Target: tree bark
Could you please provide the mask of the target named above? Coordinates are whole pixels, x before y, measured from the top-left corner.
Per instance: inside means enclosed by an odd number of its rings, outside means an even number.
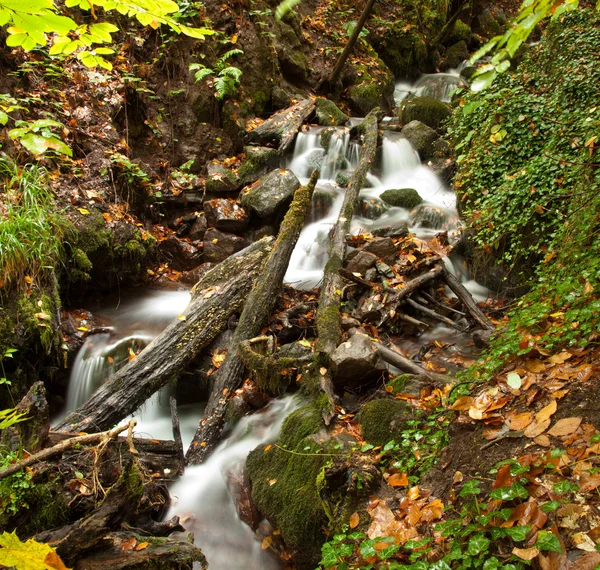
[[[277,145],[280,151],[285,151],[292,143],[296,134],[304,122],[314,110],[315,104],[313,99],[307,98],[286,109],[275,114],[248,134],[247,138],[249,142],[264,145]]]
[[[354,30],[343,51],[340,55],[333,70],[328,82],[328,85],[323,84],[323,86],[328,88],[333,89],[338,80],[342,70],[357,41],[364,26],[370,14],[375,3],[375,0],[368,0],[368,1]]]
[[[272,245],[272,238],[263,238],[236,255],[229,258],[210,271],[192,290],[193,298],[181,317],[176,320],[133,360],[109,379],[103,386],[98,389],[86,403],[66,417],[55,429],[74,432],[82,431],[95,432],[104,430],[131,414],[153,394],[176,377],[201,349],[207,346],[226,325],[231,315],[240,310]]]
[[[452,378],[436,373],[427,370],[395,351],[378,343],[372,343],[378,353],[384,361],[407,373],[425,377],[429,380],[439,383],[446,384],[451,383]]]
[[[494,331],[495,327],[489,320],[477,305],[472,296],[454,275],[444,267],[443,271],[444,279],[449,287],[459,299],[475,321],[483,330]]]
[[[200,423],[186,456],[187,464],[198,464],[203,462],[212,452],[219,441],[223,427],[229,394],[238,388],[243,379],[244,365],[238,351],[239,343],[256,337],[268,320],[275,305],[291,255],[304,224],[318,177],[318,171],[315,171],[307,185],[296,190],[293,201],[282,223],[275,245],[264,266],[261,276],[256,282],[246,302],[225,359],[217,373],[204,416]]]

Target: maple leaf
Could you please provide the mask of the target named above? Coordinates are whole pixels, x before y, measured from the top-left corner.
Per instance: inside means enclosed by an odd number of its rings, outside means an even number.
[[[5,532],[0,535],[0,564],[9,567],[15,567],[21,570],[68,570],[60,558],[56,553],[55,549],[46,544],[38,543],[32,539],[22,542],[13,530],[13,534]]]

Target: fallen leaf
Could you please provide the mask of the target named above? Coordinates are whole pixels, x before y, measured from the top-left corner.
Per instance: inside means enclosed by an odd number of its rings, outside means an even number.
[[[583,493],[588,492],[600,486],[600,474],[596,473],[594,474],[590,474],[585,476],[581,478],[579,485],[579,490]]]
[[[561,364],[572,357],[573,355],[570,353],[566,351],[562,351],[562,352],[554,355],[547,359],[550,364]]]
[[[465,411],[469,409],[473,404],[474,398],[470,396],[460,396],[454,403],[450,408],[450,409],[458,411]]]
[[[508,386],[512,388],[513,389],[518,389],[520,388],[522,384],[522,380],[519,374],[515,373],[516,372],[512,372],[507,375],[506,383],[507,381]]]
[[[545,421],[551,417],[555,413],[557,409],[557,404],[555,399],[552,402],[535,414],[535,421],[539,424]]]
[[[135,538],[131,538],[131,539],[124,541],[121,546],[122,550],[126,551],[133,550],[137,544],[137,540]]]
[[[387,481],[388,485],[394,487],[398,487],[407,486],[409,483],[408,476],[404,473],[396,473],[391,475]]]
[[[88,215],[90,214],[89,210],[88,210],[84,208],[78,208],[78,211],[83,215]]]
[[[545,371],[546,366],[541,360],[537,359],[532,359],[534,360],[529,360],[525,362],[525,367],[529,372],[536,373],[540,373]]]
[[[149,542],[140,542],[135,548],[136,551],[139,551],[144,549],[148,547],[149,546]]]
[[[539,423],[535,422],[531,423],[524,432],[524,436],[532,439],[537,437],[544,433],[547,430],[551,423],[550,419],[545,420]]]
[[[556,422],[552,428],[548,432],[548,434],[557,437],[571,434],[575,432],[581,423],[582,418],[578,417],[571,417],[562,419]]]
[[[353,529],[357,527],[360,521],[360,517],[358,513],[354,512],[350,517],[349,522],[350,528]]]
[[[261,547],[262,550],[266,550],[267,549],[271,546],[272,542],[272,536],[267,536],[262,540]]]
[[[525,549],[521,549],[516,547],[512,549],[512,554],[524,560],[528,561],[532,560],[539,555],[539,550],[534,547]]]
[[[533,413],[529,412],[525,412],[514,415],[511,419],[510,422],[510,431],[516,431],[523,430],[532,423],[533,419]]]
[[[573,534],[572,539],[576,547],[581,550],[588,552],[596,552],[596,547],[595,543],[585,532],[581,532]]]

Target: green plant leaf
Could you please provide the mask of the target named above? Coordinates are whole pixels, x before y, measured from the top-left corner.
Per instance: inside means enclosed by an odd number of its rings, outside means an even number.
[[[538,534],[537,541],[536,539],[535,547],[542,551],[553,551],[561,553],[562,550],[559,539],[550,531],[545,531],[541,530]]]

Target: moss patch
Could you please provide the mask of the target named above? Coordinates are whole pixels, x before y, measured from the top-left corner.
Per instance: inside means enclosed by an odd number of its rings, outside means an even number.
[[[407,124],[414,120],[417,120],[434,129],[438,129],[442,124],[452,113],[452,107],[448,104],[440,101],[431,97],[418,97],[403,101],[399,114],[401,120],[403,124]]]
[[[408,410],[406,404],[396,400],[387,398],[372,401],[366,404],[360,411],[357,418],[362,427],[363,436],[365,440],[375,445],[384,445],[391,440],[399,437],[400,433],[405,427],[405,422],[408,418]]]
[[[383,192],[380,197],[385,203],[395,207],[400,207],[409,210],[411,210],[423,202],[423,200],[415,189],[407,188],[401,189],[391,189]]]

